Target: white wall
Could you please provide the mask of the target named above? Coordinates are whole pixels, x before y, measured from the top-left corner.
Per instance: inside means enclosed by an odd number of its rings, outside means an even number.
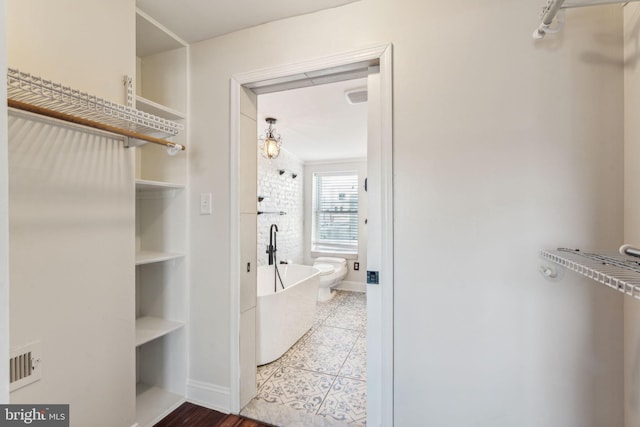
[[[9,118],[10,211],[10,264],[11,284],[10,317],[11,322],[10,337],[12,348],[19,348],[34,341],[42,342],[42,380],[10,393],[11,403],[70,403],[73,425],[112,426],[129,426],[133,424],[135,399],[134,344],[134,217],[133,158],[120,139],[92,134],[68,126],[33,120],[23,114],[12,113]]]
[[[110,426],[131,426],[135,418],[134,297],[134,163],[131,150],[124,149],[120,139],[80,131],[76,128],[32,121],[12,114],[9,126],[11,297],[11,347],[18,347],[33,340],[41,340],[43,347],[43,380],[11,393],[12,403],[58,402],[71,404],[72,425]],[[8,65],[120,103],[124,102],[123,76],[135,74],[135,1],[65,0],[53,2],[37,0],[8,0],[7,5],[7,53]]]
[[[204,166],[191,168],[192,196],[216,182],[214,198],[220,207],[229,201],[229,78],[234,74],[333,54],[379,42],[394,42],[395,308],[395,425],[416,424],[448,426],[561,426],[592,427],[622,425],[622,297],[616,293],[569,273],[561,283],[546,282],[538,273],[538,249],[555,247],[616,248],[622,240],[622,144],[623,110],[621,12],[616,6],[569,11],[565,31],[535,44],[529,36],[538,23],[540,1],[439,2],[364,0],[347,6],[251,28],[192,46],[191,158]],[[218,209],[210,218],[193,225],[191,232],[204,237],[192,240],[192,298],[208,301],[206,309],[192,313],[192,334],[202,338],[192,346],[190,377],[223,388],[229,387],[229,256],[228,209]]]
[[[356,258],[352,259],[348,259],[348,273],[344,280],[350,282],[356,282],[360,284],[366,284],[367,235],[367,226],[363,223],[367,217],[367,210],[366,193],[363,187],[364,180],[367,176],[367,164],[365,160],[355,161],[317,162],[307,162],[304,169],[305,181],[304,199],[305,221],[305,229],[304,233],[305,243],[305,264],[312,265],[314,261],[311,251],[311,241],[313,206],[313,178],[314,174],[319,172],[340,171],[357,171],[359,184],[358,194],[358,219],[359,223],[358,236],[358,253]],[[357,272],[353,268],[353,262],[360,262],[360,268]],[[364,285],[359,288],[364,291]]]
[[[304,263],[304,184],[305,180],[303,164],[301,160],[283,148],[277,159],[268,159],[258,154],[258,195],[264,197],[263,201],[258,204],[258,210],[265,212],[276,212],[285,211],[286,215],[263,214],[258,216],[257,252],[259,265],[266,265],[268,261],[268,255],[265,250],[269,243],[269,232],[271,224],[276,224],[278,228],[277,239],[277,251],[276,256],[278,261],[291,259],[295,263],[300,264]],[[285,170],[284,174],[280,175],[279,170]],[[297,175],[295,179],[291,176],[293,172]]]
[[[135,0],[114,0],[105,2],[101,0],[59,0],[54,2],[38,0],[7,0],[8,66],[93,94],[117,103],[125,103],[126,98],[123,83],[124,75],[135,76]]]
[[[640,31],[640,5],[631,2],[624,8],[624,32],[625,50],[624,54],[625,88],[625,128],[624,199],[624,241],[629,244],[640,245],[640,178],[640,123],[637,118],[640,113],[640,68],[638,64]],[[633,427],[640,424],[640,303],[625,297],[624,314],[624,335],[625,423],[625,427]]]
[[[9,283],[8,260],[8,187],[7,124],[6,87],[3,83],[0,87],[0,310],[1,314],[0,319],[0,359],[5,360],[9,357]],[[5,0],[0,0],[0,82],[6,81],[6,23],[5,10],[6,4]],[[7,403],[9,399],[9,380],[7,363],[0,365],[0,403]]]

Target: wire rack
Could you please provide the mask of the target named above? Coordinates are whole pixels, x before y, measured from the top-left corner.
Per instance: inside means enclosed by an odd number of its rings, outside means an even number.
[[[583,252],[579,250],[559,248],[559,250],[541,251],[542,257],[566,268],[637,299],[640,299],[640,264],[639,259],[612,253],[591,253]]]
[[[185,129],[183,125],[133,108],[114,103],[63,85],[9,67],[7,75],[7,95],[9,99],[56,111],[80,118],[139,133],[163,137],[168,137],[176,135]]]

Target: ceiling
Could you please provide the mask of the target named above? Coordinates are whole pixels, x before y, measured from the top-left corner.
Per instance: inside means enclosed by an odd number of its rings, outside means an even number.
[[[275,117],[279,122],[274,126],[283,138],[283,148],[306,162],[314,161],[361,158],[366,158],[367,118],[367,103],[349,105],[346,100],[345,91],[357,88],[366,88],[366,78],[356,78],[367,74],[368,67],[372,64],[353,64],[352,69],[326,70],[297,81],[287,81],[284,86],[269,85],[274,82],[260,82],[264,87],[252,88],[257,93],[265,93],[258,96],[258,132],[262,135],[267,126],[264,117]],[[192,43],[269,22],[353,3],[359,0],[272,0],[266,3],[253,0],[216,1],[198,0],[137,0],[137,7],[185,42]],[[167,46],[138,46],[137,51],[143,56],[165,50]],[[157,31],[153,25],[138,17],[138,31]],[[145,37],[157,41],[159,37]],[[166,43],[177,43],[174,39]],[[312,85],[298,89],[291,88]],[[331,81],[335,83],[320,84]]]
[[[213,1],[209,0],[137,0],[137,7],[149,15],[176,35],[188,43],[192,43],[269,22],[340,6],[351,3],[358,0],[272,0],[268,1],[240,0]]]
[[[367,88],[367,78],[358,79],[258,95],[258,135],[264,135],[264,131],[268,125],[265,121],[265,117],[272,117],[278,120],[274,127],[282,138],[282,147],[305,162],[345,159],[366,158],[367,132],[367,103],[349,104],[346,99],[345,92],[356,88]]]

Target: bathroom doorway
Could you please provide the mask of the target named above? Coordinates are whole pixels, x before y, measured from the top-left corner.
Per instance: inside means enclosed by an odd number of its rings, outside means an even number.
[[[377,67],[368,67],[353,73],[356,78],[316,84],[299,88],[257,94],[257,139],[262,140],[257,149],[257,251],[258,271],[257,276],[256,343],[257,373],[256,396],[243,408],[241,415],[280,425],[320,425],[339,420],[355,427],[366,425],[366,370],[367,348],[366,338],[367,202],[367,159],[368,75],[378,73]],[[310,280],[299,280],[310,273]]]
[[[370,103],[372,91],[375,105],[369,112],[368,147],[367,178],[368,190],[367,260],[359,265],[367,264],[367,294],[366,361],[367,422],[371,424],[390,424],[392,419],[393,397],[393,350],[392,346],[393,330],[393,264],[391,122],[391,45],[381,45],[376,47],[279,68],[234,76],[231,83],[231,177],[232,261],[231,288],[232,326],[231,343],[232,361],[231,384],[231,411],[237,412],[256,395],[255,346],[255,308],[250,305],[255,297],[255,268],[250,274],[250,255],[245,252],[248,246],[243,244],[251,227],[251,214],[247,206],[240,206],[247,188],[241,177],[253,168],[245,150],[252,150],[255,158],[255,131],[257,124],[256,93],[266,89],[274,91],[307,85],[309,80],[345,80],[345,74],[365,71],[368,81]],[[254,259],[257,245],[257,232],[254,225],[253,242]],[[253,120],[253,137],[248,138],[248,122]],[[249,279],[254,274],[253,295]],[[336,301],[341,301],[344,297],[338,296]],[[255,224],[258,217],[253,212]],[[350,350],[355,348],[357,338]],[[361,304],[352,300],[353,305]]]

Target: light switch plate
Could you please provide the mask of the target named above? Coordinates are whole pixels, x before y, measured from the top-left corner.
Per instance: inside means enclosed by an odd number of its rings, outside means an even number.
[[[210,193],[201,193],[200,196],[200,215],[211,215],[212,213],[212,194]]]

